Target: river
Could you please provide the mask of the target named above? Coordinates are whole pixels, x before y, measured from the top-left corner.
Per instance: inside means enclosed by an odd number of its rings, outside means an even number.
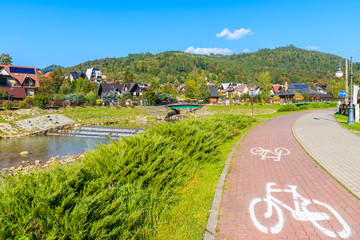
[[[53,136],[42,135],[38,136],[19,138],[0,139],[0,169],[11,167],[23,161],[31,161],[40,160],[44,162],[48,160],[52,157],[60,155],[60,156],[81,154],[89,150],[95,150],[100,144],[109,144],[110,140],[106,138],[90,138],[62,136]],[[107,125],[103,127],[136,128],[146,129],[160,122],[158,121],[153,121],[155,122],[133,123],[127,123],[112,125]],[[31,154],[23,156],[18,154],[23,151],[27,151]]]

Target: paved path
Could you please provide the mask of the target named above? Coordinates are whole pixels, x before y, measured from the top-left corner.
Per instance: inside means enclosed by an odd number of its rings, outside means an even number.
[[[349,189],[349,190],[360,198],[360,136],[350,132],[345,129],[337,123],[333,116],[336,110],[328,109],[310,113],[310,114],[305,115],[296,121],[293,128],[293,132],[298,141],[313,158],[318,162],[332,175]]]
[[[348,192],[309,157],[295,139],[292,133],[292,126],[295,120],[307,112],[301,112],[275,118],[254,129],[244,138],[236,152],[227,177],[220,210],[220,218],[217,225],[216,239],[298,239],[360,239],[360,201]],[[273,210],[266,215],[267,209]],[[270,149],[273,153],[264,151]]]

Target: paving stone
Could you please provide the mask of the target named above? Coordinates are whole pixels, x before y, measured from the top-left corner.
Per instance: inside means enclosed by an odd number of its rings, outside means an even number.
[[[227,177],[225,186],[228,186],[223,193],[217,230],[216,239],[254,239],[258,240],[267,239],[334,239],[329,235],[334,234],[336,239],[341,239],[338,233],[344,228],[348,234],[344,239],[360,239],[360,202],[329,175],[326,171],[316,164],[295,139],[292,133],[293,124],[301,116],[306,117],[307,112],[300,112],[275,118],[259,126],[247,134],[234,154]],[[277,155],[275,151],[278,146],[290,150],[290,155],[281,156],[279,161],[275,161]],[[260,151],[265,157],[261,159],[262,155],[250,153],[253,147],[259,147],[273,151],[266,154]],[[287,191],[271,192],[272,199],[266,197],[266,188],[271,183],[275,183],[270,187]],[[271,233],[271,228],[279,223],[280,215],[283,215],[283,224],[274,229],[275,234]],[[266,219],[264,214],[269,206],[272,206],[272,215]],[[289,185],[298,187],[295,192],[300,195],[292,195]],[[341,172],[345,170],[338,170],[338,166],[331,165],[337,161],[331,161],[328,165]],[[295,208],[295,204],[299,204],[299,211],[289,211]],[[305,127],[301,127],[308,134],[313,131]],[[327,153],[326,147],[322,146],[319,151]],[[259,220],[259,224],[254,223],[252,216]],[[324,232],[316,224],[326,227]],[[261,224],[264,228],[268,233],[261,231]],[[330,219],[325,219],[325,212]],[[294,218],[295,213],[300,220]],[[329,159],[332,155],[326,154]],[[311,143],[311,139],[306,140]],[[325,144],[330,144],[328,140]]]

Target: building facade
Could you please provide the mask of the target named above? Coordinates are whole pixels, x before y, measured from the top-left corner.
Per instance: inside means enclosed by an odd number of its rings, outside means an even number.
[[[4,89],[8,92],[8,96],[13,99],[23,99],[29,96],[34,96],[35,92],[35,89],[39,88],[39,82],[36,71],[35,67],[14,66],[12,65],[0,65],[0,89]]]

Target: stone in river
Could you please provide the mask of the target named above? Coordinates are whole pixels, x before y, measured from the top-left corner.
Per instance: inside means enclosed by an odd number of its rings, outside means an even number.
[[[24,151],[19,153],[21,155],[29,155],[29,152],[28,151]]]

